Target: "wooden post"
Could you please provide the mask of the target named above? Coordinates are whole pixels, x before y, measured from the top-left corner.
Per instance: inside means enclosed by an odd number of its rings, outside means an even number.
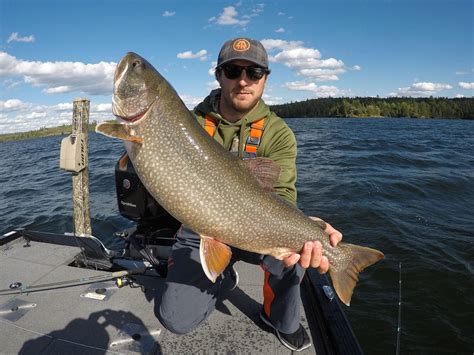
[[[90,217],[89,194],[88,158],[88,132],[90,101],[86,99],[75,99],[73,102],[73,111],[72,134],[76,134],[83,133],[85,138],[84,152],[83,153],[86,161],[85,168],[81,171],[72,175],[73,191],[73,208],[74,230],[76,235],[91,235],[91,222]]]

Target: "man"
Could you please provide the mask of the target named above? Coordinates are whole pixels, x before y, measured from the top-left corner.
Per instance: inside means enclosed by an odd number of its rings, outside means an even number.
[[[260,316],[263,322],[272,327],[282,343],[291,350],[301,351],[311,345],[307,332],[300,323],[300,284],[306,268],[311,267],[318,268],[321,273],[327,272],[329,266],[327,258],[322,256],[321,242],[306,242],[300,253],[295,253],[281,261],[271,257],[232,248],[232,261],[222,276],[214,284],[206,277],[200,264],[199,251],[199,236],[184,225],[178,233],[168,265],[168,274],[164,290],[156,306],[155,312],[164,326],[174,333],[183,334],[191,331],[204,321],[214,309],[217,297],[221,291],[231,289],[236,286],[238,276],[232,266],[237,259],[261,265],[265,272],[264,291],[264,304]],[[212,91],[208,97],[194,109],[196,117],[206,131],[227,149],[244,159],[260,156],[272,159],[281,167],[280,177],[274,187],[277,194],[291,204],[296,205],[296,141],[293,133],[283,120],[274,114],[262,100],[263,91],[269,74],[267,53],[260,42],[247,38],[239,38],[225,42],[221,50],[218,59],[215,75],[220,85],[220,89]],[[327,224],[326,230],[334,247],[342,238],[342,234]]]

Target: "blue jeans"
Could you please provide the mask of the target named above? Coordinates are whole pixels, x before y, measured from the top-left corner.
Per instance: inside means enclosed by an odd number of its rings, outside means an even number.
[[[177,239],[172,248],[171,256],[168,262],[168,274],[163,291],[159,293],[155,299],[155,314],[162,324],[170,331],[177,334],[184,334],[193,330],[203,322],[213,311],[220,292],[226,291],[226,281],[219,277],[214,284],[207,278],[202,269],[199,253],[200,240],[199,236],[189,229],[183,226],[177,233]],[[282,262],[273,257],[245,251],[237,248],[232,248],[232,256],[229,267],[238,260],[262,266],[265,273],[264,288],[264,301],[263,310],[276,330],[285,333],[292,333],[298,329],[300,318],[300,284],[304,274],[304,269],[298,264],[289,268],[285,268]]]

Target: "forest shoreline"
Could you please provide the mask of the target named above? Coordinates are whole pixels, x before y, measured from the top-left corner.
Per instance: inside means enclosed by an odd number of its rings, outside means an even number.
[[[469,120],[474,119],[474,98],[397,98],[358,97],[354,98],[321,98],[270,106],[271,110],[281,117],[289,119],[294,118],[371,118],[375,119],[384,118],[436,119],[464,119]],[[67,135],[71,133],[71,125],[63,125],[58,127],[42,128],[37,130],[4,134],[0,134],[0,142],[13,141],[53,136]],[[96,122],[89,124],[89,131],[95,131]]]

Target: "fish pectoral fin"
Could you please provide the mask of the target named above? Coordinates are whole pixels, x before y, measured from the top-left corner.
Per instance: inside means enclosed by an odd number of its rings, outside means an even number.
[[[242,163],[251,173],[257,180],[263,189],[269,191],[274,191],[274,187],[280,175],[281,169],[279,165],[272,160],[267,158],[258,157],[257,158],[242,160]]]
[[[104,122],[96,125],[96,132],[110,137],[117,138],[122,140],[129,141],[136,143],[142,143],[143,139],[132,134],[128,126],[129,125],[110,122]]]
[[[125,171],[127,169],[128,163],[130,159],[128,155],[128,153],[124,153],[119,160],[118,166],[119,164],[119,170],[121,171]]]
[[[217,278],[225,269],[228,265],[230,261],[232,253],[230,247],[225,244],[214,239],[206,236],[200,235],[200,256],[201,264],[203,268],[204,272],[210,281],[215,282]]]

